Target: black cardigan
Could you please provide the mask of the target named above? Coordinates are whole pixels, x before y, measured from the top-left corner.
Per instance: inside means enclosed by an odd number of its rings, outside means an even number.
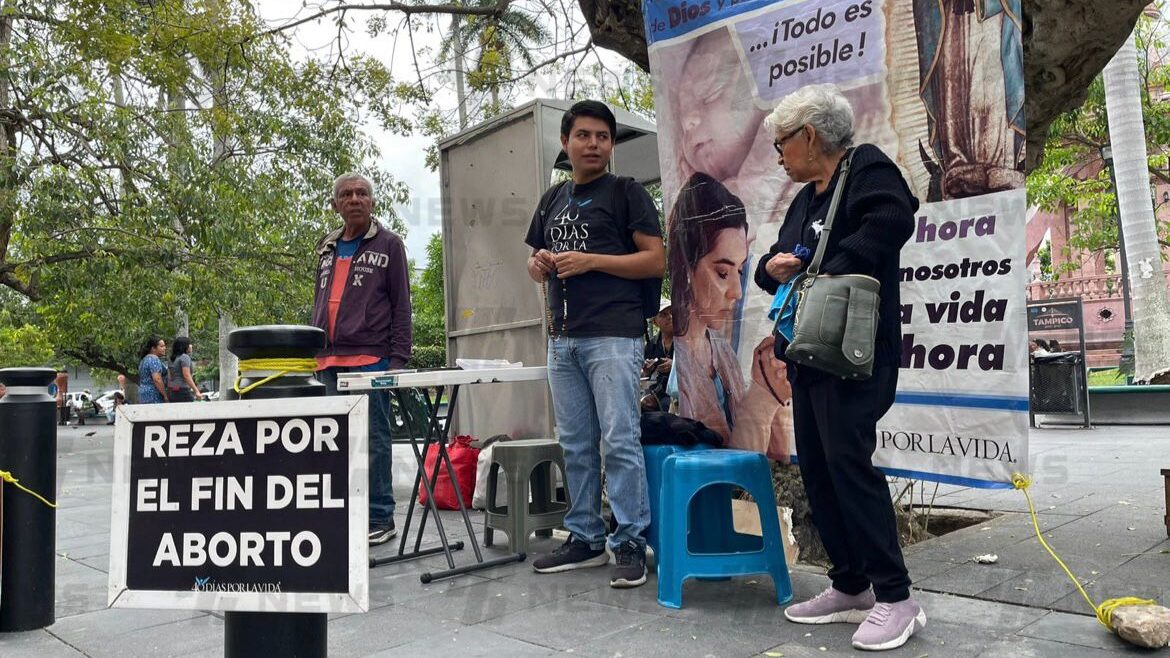
[[[880,280],[879,320],[875,349],[875,366],[900,365],[901,339],[899,281],[899,251],[913,233],[914,215],[919,206],[896,165],[876,146],[864,143],[855,149],[849,174],[820,271],[826,274],[867,274]],[[815,252],[819,232],[812,225],[825,220],[840,171],[839,167],[824,192],[816,195],[815,185],[810,183],[800,190],[789,207],[777,240],[757,265],[755,279],[758,286],[773,295],[780,283],[767,273],[765,265],[776,253],[791,253],[798,243]]]

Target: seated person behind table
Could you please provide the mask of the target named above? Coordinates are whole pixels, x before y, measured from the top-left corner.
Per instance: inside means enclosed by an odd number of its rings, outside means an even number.
[[[649,378],[651,382],[642,399],[642,410],[647,411],[669,411],[671,401],[667,389],[674,353],[673,330],[673,320],[670,299],[662,299],[660,307],[660,312],[651,320],[658,329],[656,336],[646,346],[644,354],[643,376]]]

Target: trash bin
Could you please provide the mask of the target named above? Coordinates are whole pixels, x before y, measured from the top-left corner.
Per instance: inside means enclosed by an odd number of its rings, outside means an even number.
[[[1030,400],[1033,413],[1050,414],[1079,414],[1083,413],[1082,404],[1081,387],[1086,385],[1083,355],[1079,352],[1060,352],[1043,355],[1033,355],[1030,360]]]

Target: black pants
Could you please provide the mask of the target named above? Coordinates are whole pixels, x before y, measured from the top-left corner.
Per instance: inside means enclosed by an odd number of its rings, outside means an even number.
[[[193,393],[190,389],[185,388],[183,389],[170,389],[168,397],[168,402],[193,402],[195,399]]]
[[[860,594],[872,583],[878,602],[896,602],[908,598],[910,581],[899,545],[895,517],[885,476],[871,463],[876,444],[876,423],[893,404],[898,372],[893,366],[876,368],[871,378],[864,381],[848,381],[833,377],[801,379],[799,374],[793,384],[794,431],[799,465],[815,525],[833,565],[828,574],[835,588],[847,594]]]
[[[63,426],[67,424],[68,419],[70,415],[69,407],[67,405],[65,406],[58,407],[59,419],[59,425]]]

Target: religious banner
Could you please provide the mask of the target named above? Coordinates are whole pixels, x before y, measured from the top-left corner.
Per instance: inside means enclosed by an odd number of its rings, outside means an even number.
[[[646,0],[644,10],[656,104],[675,331],[674,382],[679,394],[679,415],[699,420],[721,435],[730,447],[761,451],[780,461],[794,458],[790,390],[784,364],[773,356],[772,297],[755,285],[752,273],[777,236],[789,203],[800,188],[778,164],[771,133],[763,121],[780,99],[809,84],[836,84],[854,111],[855,144],[874,144],[897,163],[921,205],[914,217],[914,232],[900,254],[902,357],[896,405],[880,422],[874,462],[889,474],[989,487],[1008,486],[1013,472],[1027,472],[1028,389],[1024,265],[1025,224],[1023,87],[1020,0]]]

